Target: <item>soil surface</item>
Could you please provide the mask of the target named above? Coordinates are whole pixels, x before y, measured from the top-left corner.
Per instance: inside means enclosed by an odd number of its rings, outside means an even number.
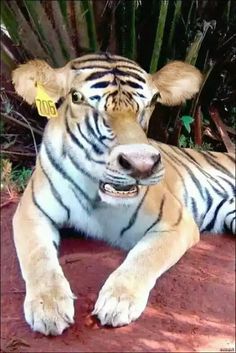
[[[63,239],[60,250],[60,261],[74,293],[79,297],[75,303],[76,311],[75,324],[58,337],[45,337],[40,334],[32,332],[24,320],[23,311],[23,303],[25,292],[24,283],[21,276],[13,242],[11,221],[16,205],[12,203],[3,205],[1,219],[1,330],[1,351],[6,352],[180,352],[218,352],[235,351],[235,281],[234,271],[235,259],[235,239],[231,236],[222,236],[204,235],[198,245],[193,248],[172,268],[160,278],[151,293],[146,310],[138,320],[128,326],[114,329],[101,327],[89,315],[93,307],[99,290],[110,273],[115,270],[125,257],[125,253],[117,249],[111,248],[103,243],[90,240],[70,238]]]

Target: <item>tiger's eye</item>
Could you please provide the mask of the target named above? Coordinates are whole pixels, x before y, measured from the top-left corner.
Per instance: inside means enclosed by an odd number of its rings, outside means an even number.
[[[79,103],[83,101],[84,101],[84,97],[81,92],[77,91],[73,91],[72,94],[72,102],[75,103]]]

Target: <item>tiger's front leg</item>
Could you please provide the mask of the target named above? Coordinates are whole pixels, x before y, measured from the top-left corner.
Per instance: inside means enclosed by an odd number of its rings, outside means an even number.
[[[110,275],[102,288],[100,292],[93,312],[100,320],[102,325],[110,325],[115,327],[125,325],[137,319],[145,309],[148,299],[150,291],[153,287],[160,276],[178,261],[189,248],[198,242],[199,238],[199,231],[192,217],[187,214],[182,216],[182,220],[178,226],[172,227],[166,223],[163,232],[153,229],[143,237],[129,253],[122,265]]]
[[[64,329],[73,323],[74,311],[74,296],[59,264],[55,245],[59,243],[59,235],[57,229],[50,220],[35,203],[32,197],[32,180],[28,186],[23,196],[13,219],[14,239],[18,257],[23,277],[25,281],[26,289],[26,295],[24,305],[24,309],[25,319],[34,331],[40,332],[46,335],[57,335],[62,333]]]

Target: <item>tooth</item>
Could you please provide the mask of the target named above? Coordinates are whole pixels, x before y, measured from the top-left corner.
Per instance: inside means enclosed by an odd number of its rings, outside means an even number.
[[[116,190],[109,184],[105,184],[104,187],[104,188],[106,191],[114,193],[115,192],[116,194]]]

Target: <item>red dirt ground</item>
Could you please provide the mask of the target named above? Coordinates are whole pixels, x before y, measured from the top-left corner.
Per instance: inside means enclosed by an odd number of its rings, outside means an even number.
[[[229,236],[203,236],[199,244],[192,249],[171,269],[159,279],[149,299],[148,306],[140,319],[128,326],[114,329],[104,328],[93,322],[88,315],[91,311],[99,290],[107,277],[121,262],[125,255],[121,250],[113,249],[102,243],[89,240],[68,238],[63,240],[60,252],[60,261],[74,292],[79,298],[76,302],[76,317],[75,324],[58,337],[45,337],[40,334],[32,332],[24,320],[22,306],[25,292],[24,283],[21,277],[12,238],[11,220],[16,204],[9,204],[2,208],[1,237],[2,261],[1,276],[1,352],[137,352],[206,352],[235,351],[235,278],[234,274],[235,256],[235,240]]]

